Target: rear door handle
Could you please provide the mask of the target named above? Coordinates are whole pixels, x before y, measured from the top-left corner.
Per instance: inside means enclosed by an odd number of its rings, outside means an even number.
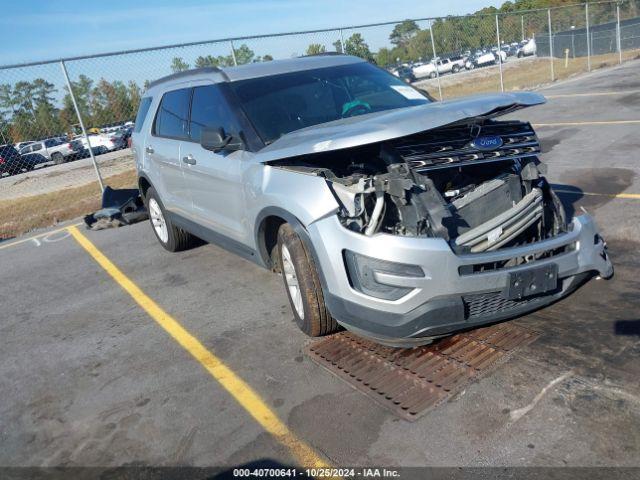
[[[196,165],[196,159],[192,156],[194,155],[189,154],[182,159],[184,163],[191,165]]]
[[[149,154],[153,154],[154,152],[154,151],[153,147],[150,146],[146,146],[145,151],[145,152]]]

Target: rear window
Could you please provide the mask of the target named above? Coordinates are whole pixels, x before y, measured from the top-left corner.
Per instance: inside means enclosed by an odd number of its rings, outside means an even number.
[[[141,131],[143,125],[149,110],[152,101],[152,97],[144,97],[141,99],[134,126],[134,131],[137,133]]]
[[[191,89],[187,88],[168,92],[163,95],[159,109],[156,117],[155,124],[154,133],[159,136],[177,139],[188,139],[188,123],[189,109]]]
[[[63,143],[58,139],[46,139],[44,143],[47,148],[53,147],[56,146],[60,145]]]

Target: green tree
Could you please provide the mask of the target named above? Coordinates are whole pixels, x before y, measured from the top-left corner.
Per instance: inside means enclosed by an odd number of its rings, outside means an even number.
[[[251,63],[255,56],[255,54],[246,44],[242,44],[239,48],[234,48],[234,52],[237,63],[239,65]],[[228,65],[233,65],[233,60],[231,57],[231,61],[226,63]]]
[[[174,57],[171,64],[171,70],[175,73],[184,71],[189,69],[190,65],[184,61],[181,57]]]
[[[340,39],[339,39],[334,42],[333,43],[334,48],[337,53],[343,53],[342,48],[342,43]]]
[[[211,55],[206,55],[208,56],[198,56],[195,62],[195,67],[197,68],[210,67],[217,67],[219,63],[219,59]]]
[[[374,61],[373,55],[370,50],[368,44],[364,40],[360,33],[355,33],[345,41],[345,53],[349,55],[357,56],[364,59],[368,61]]]
[[[405,20],[395,26],[392,32],[389,37],[391,43],[397,46],[405,46],[417,33],[420,29],[416,22],[412,20]]]
[[[267,54],[262,57],[262,61],[273,61],[273,56],[269,54]]]
[[[308,46],[306,51],[306,55],[316,55],[318,54],[325,53],[326,50],[324,45],[316,43],[313,43]]]
[[[396,63],[395,59],[392,55],[392,51],[384,47],[379,50],[375,56],[375,60],[377,65],[382,66],[388,66]]]

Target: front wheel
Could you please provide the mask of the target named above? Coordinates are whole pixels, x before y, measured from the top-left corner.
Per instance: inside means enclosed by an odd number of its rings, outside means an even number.
[[[325,306],[324,299],[318,273],[314,261],[300,238],[292,227],[288,224],[283,224],[278,231],[278,249],[280,268],[286,290],[293,312],[296,323],[303,332],[310,336],[321,336],[336,332],[339,327],[337,323],[331,316]]]

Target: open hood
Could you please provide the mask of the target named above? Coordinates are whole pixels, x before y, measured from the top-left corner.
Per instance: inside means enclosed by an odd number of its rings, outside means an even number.
[[[349,148],[398,138],[473,118],[490,118],[506,114],[522,108],[542,104],[546,101],[542,95],[530,92],[504,94],[482,95],[400,109],[386,111],[342,119],[294,131],[283,136],[257,153],[255,158],[262,163],[302,155]]]

